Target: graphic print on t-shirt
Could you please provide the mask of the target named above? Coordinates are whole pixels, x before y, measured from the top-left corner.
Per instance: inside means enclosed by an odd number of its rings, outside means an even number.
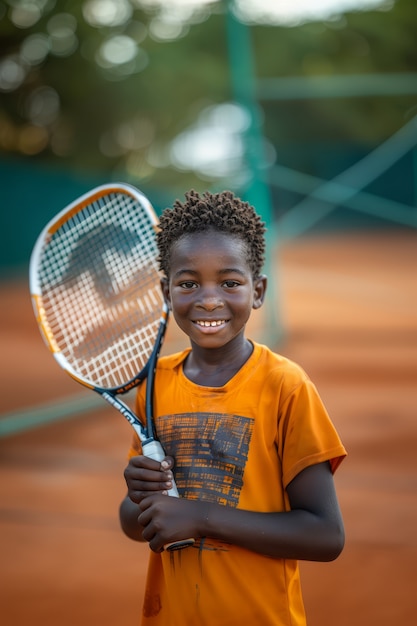
[[[238,504],[253,426],[253,419],[231,414],[203,413],[184,413],[157,417],[157,433],[167,454],[175,457],[175,479],[180,495],[189,499],[198,499],[234,507]]]

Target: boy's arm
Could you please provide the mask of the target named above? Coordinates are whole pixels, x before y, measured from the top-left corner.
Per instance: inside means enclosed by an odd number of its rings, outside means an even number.
[[[344,528],[335,490],[333,478],[329,464],[326,462],[311,466],[299,473],[287,487],[291,508],[289,512],[261,513],[232,509],[225,511],[226,507],[222,507],[213,515],[209,515],[209,524],[208,535],[272,557],[316,561],[331,561],[338,557],[344,546]]]
[[[329,463],[325,462],[308,467],[295,477],[287,489],[291,507],[290,512],[264,513],[242,510],[201,501],[171,498],[159,495],[155,474],[151,492],[145,492],[145,496],[153,492],[153,497],[143,497],[144,491],[130,491],[130,498],[136,499],[140,513],[136,522],[140,527],[140,536],[149,542],[152,549],[158,553],[166,543],[190,536],[199,537],[210,537],[272,557],[305,560],[330,561],[339,556],[344,544],[344,529]],[[141,481],[138,485],[143,490],[145,483]]]
[[[138,541],[146,541],[142,536],[143,527],[140,526],[138,522],[138,518],[141,512],[138,505],[131,500],[128,495],[127,495],[121,503],[119,510],[119,515],[121,527],[124,533],[131,539]]]

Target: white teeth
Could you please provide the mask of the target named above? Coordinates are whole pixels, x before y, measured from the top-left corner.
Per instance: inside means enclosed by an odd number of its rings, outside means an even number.
[[[218,321],[211,321],[213,322],[207,321],[197,321],[197,324],[206,327],[214,327],[219,326],[225,323],[225,320],[220,320]]]

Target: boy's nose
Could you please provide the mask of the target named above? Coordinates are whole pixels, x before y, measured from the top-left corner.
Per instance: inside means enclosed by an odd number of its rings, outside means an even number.
[[[215,299],[212,299],[204,301],[203,306],[207,311],[211,311],[216,309],[222,307],[222,304],[219,300]]]
[[[212,311],[223,306],[223,302],[221,298],[217,294],[211,293],[206,293],[201,295],[201,297],[197,305],[204,309],[208,311]]]

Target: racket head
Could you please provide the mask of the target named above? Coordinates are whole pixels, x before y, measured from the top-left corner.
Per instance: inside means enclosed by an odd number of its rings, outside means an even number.
[[[79,382],[90,388],[118,393],[126,392],[147,376],[150,358],[155,350],[159,351],[166,325],[168,310],[162,295],[155,233],[158,222],[154,209],[144,194],[130,185],[116,183],[98,187],[80,197],[59,213],[47,224],[37,239],[30,260],[29,280],[33,306],[43,338],[60,366]]]

